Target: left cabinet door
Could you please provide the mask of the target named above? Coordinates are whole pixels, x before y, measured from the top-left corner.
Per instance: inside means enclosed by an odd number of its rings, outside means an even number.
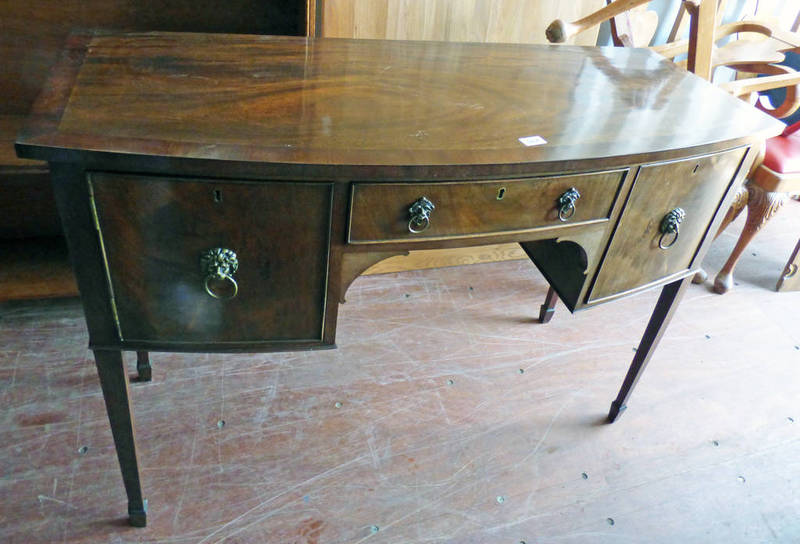
[[[271,344],[275,350],[288,343],[321,344],[323,336],[330,241],[332,190],[331,183],[255,182],[192,178],[175,178],[95,172],[89,174],[88,181],[117,317],[117,328],[123,343],[144,343],[171,349],[216,344],[219,348]]]

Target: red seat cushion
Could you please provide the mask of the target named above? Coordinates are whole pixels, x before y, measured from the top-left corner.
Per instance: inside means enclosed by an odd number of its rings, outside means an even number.
[[[778,173],[786,174],[791,173],[796,173],[800,174],[800,121],[786,128],[782,134],[767,140],[765,156],[763,165]]]

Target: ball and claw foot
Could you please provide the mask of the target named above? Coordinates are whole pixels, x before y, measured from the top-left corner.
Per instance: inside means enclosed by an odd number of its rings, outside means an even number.
[[[733,286],[733,273],[725,274],[721,272],[716,276],[713,289],[715,293],[720,294],[724,294],[730,290]]]
[[[147,523],[147,501],[145,498],[142,509],[136,509],[129,506],[128,511],[129,520],[129,524],[134,527],[145,527]]]
[[[692,277],[692,283],[695,284],[703,284],[706,280],[708,276],[708,275],[705,270],[701,269]]]
[[[607,423],[612,423],[626,410],[627,406],[619,403],[616,400],[612,402],[610,410],[607,419]]]

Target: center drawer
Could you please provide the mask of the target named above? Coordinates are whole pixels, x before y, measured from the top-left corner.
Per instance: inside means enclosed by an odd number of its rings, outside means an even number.
[[[396,241],[431,240],[516,232],[556,226],[607,220],[627,169],[587,174],[490,181],[451,181],[420,183],[355,183],[352,189],[348,243],[387,243]]]

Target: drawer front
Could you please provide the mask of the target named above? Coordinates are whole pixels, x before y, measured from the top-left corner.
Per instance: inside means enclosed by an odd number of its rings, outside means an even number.
[[[332,190],[331,184],[277,183],[257,183],[100,173],[91,173],[89,179],[98,226],[107,262],[107,272],[114,298],[122,340],[167,343],[233,343],[306,341],[319,342],[323,336]],[[212,265],[202,257],[215,247],[234,251],[238,265],[235,270]],[[217,263],[230,264],[231,254],[224,254]]]
[[[616,170],[602,173],[482,182],[390,183],[358,183],[353,186],[348,237],[349,243],[368,243],[453,238],[528,230],[537,228],[604,220],[608,218],[626,170]],[[413,221],[409,209],[424,196],[434,207],[430,212],[429,221]],[[559,198],[573,188],[581,195],[574,202],[574,208],[566,205],[559,219]]]
[[[688,269],[705,235],[727,189],[738,170],[746,150],[742,148],[707,156],[642,166],[635,179],[632,190],[590,293],[589,302],[641,287]],[[674,234],[662,234],[662,222],[665,216],[678,207],[685,212],[678,228],[678,237],[673,242]],[[671,246],[663,249],[658,245]]]

